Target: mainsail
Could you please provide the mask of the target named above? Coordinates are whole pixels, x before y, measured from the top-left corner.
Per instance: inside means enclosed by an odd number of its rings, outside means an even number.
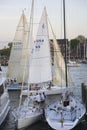
[[[27,76],[27,68],[26,66],[26,70],[25,67],[26,64],[27,67],[27,41],[28,39],[27,40],[28,36],[28,26],[25,15],[24,16],[24,12],[23,12],[20,18],[19,24],[18,24],[15,35],[12,46],[10,57],[8,67],[7,77],[10,78],[16,78],[18,82],[22,82],[23,78],[24,68],[25,70],[26,71],[25,74],[26,74],[25,76],[25,80]]]
[[[29,83],[40,83],[50,81],[52,80],[51,63],[50,47],[49,40],[48,28],[47,19],[46,8],[44,8],[41,19],[39,25],[36,37],[36,41],[35,39],[33,47],[32,49],[29,67]]]

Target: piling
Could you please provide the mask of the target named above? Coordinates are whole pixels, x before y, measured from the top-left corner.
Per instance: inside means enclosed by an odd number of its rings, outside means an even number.
[[[85,105],[86,109],[86,114],[87,112],[87,84],[86,86],[83,82],[81,86],[82,88],[82,101]]]
[[[85,103],[86,97],[86,90],[85,92],[86,88],[86,86],[83,82],[81,85],[82,93],[82,102]]]
[[[86,112],[87,114],[87,85],[85,89],[86,96],[85,100]]]

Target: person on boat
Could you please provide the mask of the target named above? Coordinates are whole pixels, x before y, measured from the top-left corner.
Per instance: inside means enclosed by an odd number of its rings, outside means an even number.
[[[51,81],[50,81],[48,89],[51,89],[52,83]]]
[[[2,72],[1,65],[0,67],[0,72]]]
[[[33,96],[31,92],[29,96],[29,97],[26,98],[24,104],[24,106],[29,106],[32,102],[33,104],[34,100],[35,96],[34,95]]]
[[[29,95],[31,100],[34,101],[35,99],[35,97],[31,92],[30,95]]]
[[[12,86],[13,83],[14,85],[14,80],[12,79],[10,81]]]
[[[46,95],[44,91],[42,94],[41,92],[41,100],[40,107],[43,111],[43,113],[42,118],[45,118],[45,105]]]
[[[32,84],[30,84],[29,89],[30,91],[32,87]]]
[[[41,95],[41,101],[44,102],[45,102],[46,96],[45,92],[44,91]]]
[[[41,93],[36,93],[35,100],[39,105],[41,101]]]
[[[6,83],[8,84],[6,85],[10,85],[10,79],[7,79]]]
[[[35,90],[38,90],[38,84],[35,84]]]

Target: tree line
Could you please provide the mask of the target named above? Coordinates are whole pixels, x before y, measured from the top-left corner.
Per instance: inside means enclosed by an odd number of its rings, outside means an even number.
[[[85,43],[83,42],[87,41],[87,38],[83,37],[85,36],[80,35],[79,36],[75,38],[70,40],[69,43],[70,43],[70,47],[71,51],[75,51],[79,43]],[[8,42],[8,47],[6,48],[4,48],[0,50],[0,54],[1,56],[5,55],[9,57],[10,55],[11,50],[12,46],[12,42],[10,42],[9,44]]]

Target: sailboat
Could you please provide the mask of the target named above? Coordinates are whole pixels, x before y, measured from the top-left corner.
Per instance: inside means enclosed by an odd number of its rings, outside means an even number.
[[[28,43],[32,43],[31,47],[31,49],[29,44],[29,65],[28,86],[28,90],[27,97],[22,104],[22,99],[23,93],[22,95],[23,88],[23,86],[21,90],[20,101],[19,107],[12,112],[14,117],[17,124],[17,128],[20,129],[28,126],[34,123],[40,119],[43,113],[43,109],[45,109],[41,106],[40,105],[40,101],[39,104],[37,104],[35,103],[36,97],[38,94],[42,94],[43,91],[37,91],[35,89],[35,93],[32,93],[31,88],[33,83],[38,89],[39,85],[44,85],[44,89],[46,87],[46,83],[52,81],[52,66],[50,50],[49,38],[48,31],[47,17],[46,8],[44,8],[39,25],[36,37],[36,41],[35,39],[34,44],[32,41],[32,37],[31,33],[29,36],[31,42]],[[57,72],[58,70],[60,74],[61,74],[63,70],[59,71],[58,66],[56,69]],[[56,49],[58,49],[56,42],[55,42],[54,47]],[[32,33],[32,27],[30,24],[30,31],[28,32]],[[65,82],[65,79],[64,79],[63,79],[62,83]],[[57,79],[55,79],[54,82],[57,82]],[[62,65],[64,63],[63,59],[62,61]],[[58,64],[59,66],[58,62],[55,61],[57,65]],[[29,23],[32,23],[32,19],[30,19],[31,22]],[[57,53],[55,56],[55,60],[56,58]],[[32,5],[33,3],[35,1],[32,1]],[[56,41],[55,37],[54,40],[54,41]],[[44,52],[45,49],[45,54]],[[63,69],[65,70],[64,67]],[[64,75],[63,77],[64,78]]]
[[[66,62],[67,62],[66,55],[66,43],[65,44],[65,65],[66,81],[66,91],[64,92],[62,92],[62,94],[59,98],[58,100],[51,104],[46,107],[45,111],[45,115],[47,123],[51,126],[50,127],[56,130],[68,130],[72,129],[78,124],[80,120],[84,115],[86,111],[84,104],[78,99],[74,97],[73,93],[69,92],[67,87],[68,87],[67,71],[67,67]],[[63,0],[64,18],[64,40],[66,41],[66,32],[65,28],[66,30],[65,25],[65,0]]]
[[[22,95],[26,95],[31,93],[36,94],[37,90],[40,93],[45,92],[47,96],[48,95],[59,94],[66,89],[65,84],[65,64],[63,56],[62,56],[60,48],[57,42],[56,37],[51,27],[53,38],[54,56],[54,67],[52,64],[52,57],[50,51],[50,43],[48,27],[48,22],[46,9],[45,7],[42,16],[41,22],[39,24],[39,28],[37,33],[36,40],[35,39],[34,44],[32,50],[31,49],[32,55],[32,59],[30,69],[30,83],[31,85],[29,89],[25,89],[22,91]],[[69,76],[68,74],[68,80],[70,84]]]
[[[6,78],[7,77],[3,76],[3,71],[0,70],[0,125],[3,123],[9,112],[10,108],[10,101],[9,96],[6,85]]]
[[[18,24],[14,38],[11,51],[10,57],[8,65],[7,74],[8,82],[7,87],[8,85],[8,89],[12,90],[19,89],[21,88],[21,84],[23,79],[24,69],[25,71],[25,77],[24,81],[26,82],[27,78],[27,62],[28,48],[27,50],[28,46],[27,44],[28,34],[28,26],[25,14],[24,15],[24,11],[23,11]]]
[[[69,67],[79,67],[81,65],[75,61],[68,60],[67,65]]]
[[[40,103],[41,102],[37,102],[36,97],[36,95],[32,95],[32,92],[31,95],[27,94],[27,96],[22,104],[22,91],[24,86],[24,82],[23,82],[22,83],[20,98],[19,107],[13,110],[13,112],[12,112],[15,119],[17,125],[17,129],[21,129],[31,125],[32,124],[39,120],[40,120],[41,117],[43,113],[43,108],[41,108]],[[27,80],[28,89],[29,91],[31,81],[35,79],[35,78],[34,76],[35,76],[36,72],[33,77],[33,74],[30,73],[32,73],[31,69],[33,57],[32,52],[31,53],[32,49],[31,48],[33,44],[32,36],[33,32],[32,34],[33,30],[32,32],[33,26],[33,12],[34,0],[32,0],[32,5],[30,19],[29,35],[28,42],[29,42],[29,51],[28,56],[29,54],[28,58],[29,56],[29,62],[28,66],[29,64],[28,68],[29,66],[28,73],[29,73],[28,76],[28,82]],[[23,76],[23,81],[25,80],[24,79],[25,73]],[[32,44],[31,46],[30,44],[31,42]],[[32,74],[33,78],[31,76]]]

